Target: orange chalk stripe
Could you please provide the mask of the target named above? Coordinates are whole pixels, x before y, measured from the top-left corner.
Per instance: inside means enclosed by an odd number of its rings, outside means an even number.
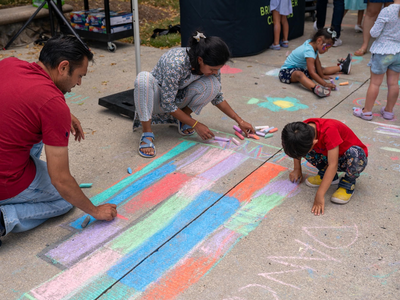
[[[278,128],[274,128],[270,130],[269,129],[269,133],[272,133],[278,131]]]
[[[347,85],[350,83],[348,82],[343,82],[338,85],[342,86]]]

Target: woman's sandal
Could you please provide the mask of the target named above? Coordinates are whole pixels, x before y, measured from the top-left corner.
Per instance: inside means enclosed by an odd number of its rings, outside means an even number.
[[[361,48],[357,50],[354,54],[356,56],[362,56],[366,54],[368,52],[366,51],[368,50],[364,49]]]
[[[381,112],[382,117],[387,120],[393,120],[394,116],[394,113],[392,112],[393,113],[385,111],[385,108],[387,107],[382,107],[380,112]]]
[[[363,108],[355,108],[354,106],[353,111],[353,115],[357,117],[361,118],[368,121],[372,120],[373,118],[372,112],[363,112]]]
[[[151,132],[144,132],[141,137],[139,144],[138,152],[140,156],[147,158],[151,158],[156,156],[156,151],[155,146],[151,140],[148,138],[152,138],[154,142],[155,137],[153,133]],[[151,148],[154,150],[154,154],[152,155],[146,154],[141,151],[142,148]],[[141,144],[144,142],[146,144]]]
[[[181,135],[186,136],[190,136],[194,134],[195,132],[195,131],[191,126],[186,124],[182,125],[183,124],[182,122],[178,120],[178,131]],[[185,133],[185,131],[189,130],[192,129],[193,131],[189,133]]]
[[[287,40],[285,41],[281,40],[280,42],[280,46],[284,48],[288,48],[289,46],[289,41]]]

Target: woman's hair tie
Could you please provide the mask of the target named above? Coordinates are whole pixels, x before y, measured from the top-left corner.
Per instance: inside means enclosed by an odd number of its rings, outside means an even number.
[[[197,31],[197,34],[194,36],[192,37],[197,40],[198,43],[202,37],[203,38],[205,39],[207,37],[202,33]]]

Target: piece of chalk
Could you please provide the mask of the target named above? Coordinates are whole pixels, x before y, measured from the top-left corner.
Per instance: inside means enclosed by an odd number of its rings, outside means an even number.
[[[253,134],[251,134],[247,135],[251,138],[258,140],[260,139],[257,135]]]
[[[278,128],[274,128],[271,130],[269,130],[269,133],[272,133],[278,131]]]
[[[266,133],[265,132],[257,131],[256,130],[256,135],[264,137]]]
[[[237,145],[240,145],[240,142],[234,138],[232,136],[232,139],[231,139],[233,142],[234,143]]]
[[[129,166],[127,169],[127,172],[130,174],[132,174],[132,170]]]
[[[339,76],[338,75],[335,79],[335,80],[339,80]]]
[[[244,139],[243,135],[239,133],[239,132],[235,130],[235,136],[236,134],[238,138],[239,137],[241,140],[245,140]]]
[[[78,186],[81,188],[88,188],[92,187],[92,183],[82,183]]]
[[[214,135],[214,140],[218,141],[229,142],[230,140],[231,139],[215,136]]]
[[[331,77],[330,80],[331,84],[335,84],[333,79]],[[332,90],[335,90],[335,88],[332,88]]]
[[[341,82],[339,85],[342,86],[347,85],[350,83],[348,82]]]
[[[240,133],[242,133],[242,132],[241,128],[235,125],[233,127],[234,130]]]
[[[90,216],[87,216],[84,220],[81,225],[82,228],[84,228],[89,224],[90,220]]]
[[[265,135],[264,138],[268,138],[273,137],[273,134],[271,133],[269,133]]]
[[[258,130],[262,130],[270,127],[268,126],[255,126],[255,129]]]
[[[276,127],[271,127],[265,130],[263,131],[266,133],[267,133],[274,129]]]

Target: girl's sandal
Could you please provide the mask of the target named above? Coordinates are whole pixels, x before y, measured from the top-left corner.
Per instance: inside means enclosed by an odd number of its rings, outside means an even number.
[[[289,41],[287,40],[285,41],[281,40],[280,42],[280,46],[284,48],[288,48],[289,46]]]
[[[361,48],[357,50],[354,54],[356,56],[362,56],[366,54],[368,52],[366,51],[368,50],[364,49]]]

